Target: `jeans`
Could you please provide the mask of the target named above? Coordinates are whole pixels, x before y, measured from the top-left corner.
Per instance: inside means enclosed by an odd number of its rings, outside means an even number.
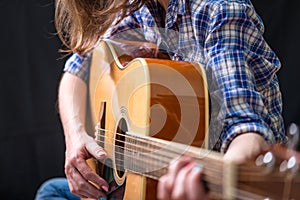
[[[41,185],[37,192],[35,199],[36,200],[79,200],[81,199],[77,196],[71,193],[69,188],[68,183],[66,178],[52,178],[54,179],[50,179]]]

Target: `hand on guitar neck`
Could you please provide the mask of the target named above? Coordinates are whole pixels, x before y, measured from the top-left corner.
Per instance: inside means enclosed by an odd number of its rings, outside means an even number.
[[[300,153],[295,150],[298,139],[299,130],[290,132],[293,125],[288,129],[289,142],[284,145],[282,144],[268,145],[262,137],[254,133],[243,134],[235,138],[231,143],[223,158],[224,160],[229,160],[234,162],[240,166],[239,177],[237,188],[237,196],[241,199],[254,199],[261,199],[269,196],[272,199],[298,199],[300,195],[298,191],[299,181],[299,172]],[[209,195],[205,191],[205,186],[201,180],[206,171],[205,170],[209,170],[210,166],[206,167],[204,165],[204,170],[199,170],[203,168],[198,165],[190,157],[184,157],[171,164],[167,173],[159,181],[158,199],[209,199]],[[254,173],[248,173],[253,169]]]
[[[201,166],[197,165],[190,157],[184,157],[171,164],[166,175],[162,176],[159,180],[157,197],[160,199],[185,199],[189,200],[196,199],[209,199],[209,196],[206,191],[205,186],[201,180],[202,174]],[[227,151],[224,156],[224,160],[229,160],[234,162],[237,164],[242,164],[248,161],[253,160],[263,151],[267,150],[268,146],[264,139],[260,135],[253,133],[247,133],[239,136],[232,141]]]
[[[209,195],[205,188],[204,183],[201,181],[202,177],[202,166],[194,163],[191,158],[187,156],[183,156],[183,157],[171,164],[168,170],[168,173],[160,178],[158,184],[158,189],[157,198],[166,200],[167,199],[199,199],[205,200],[209,199]]]

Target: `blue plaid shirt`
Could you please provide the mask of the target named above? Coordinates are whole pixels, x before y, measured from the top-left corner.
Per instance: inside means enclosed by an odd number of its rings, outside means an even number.
[[[264,27],[260,18],[255,11],[250,0],[171,0],[166,13],[161,5],[154,1],[150,1],[139,10],[125,19],[117,26],[112,28],[105,37],[113,37],[120,39],[147,41],[158,44],[160,49],[167,51],[173,60],[179,60],[197,62],[203,65],[208,75],[210,97],[214,103],[219,103],[217,111],[211,113],[210,135],[215,135],[210,140],[211,146],[215,146],[219,150],[226,151],[229,144],[236,136],[249,132],[254,132],[263,136],[268,143],[284,142],[285,138],[282,114],[282,101],[276,73],[280,68],[280,62],[275,54],[267,44],[262,36]],[[88,75],[90,55],[82,56],[75,54],[66,63],[65,70],[86,80]]]

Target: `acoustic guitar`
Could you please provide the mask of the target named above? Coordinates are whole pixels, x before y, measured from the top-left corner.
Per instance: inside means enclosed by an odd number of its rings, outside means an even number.
[[[183,155],[189,155],[198,163],[203,166],[204,180],[212,199],[300,199],[300,193],[298,189],[300,180],[296,163],[284,169],[279,167],[281,162],[290,158],[284,158],[276,159],[276,154],[269,151],[253,162],[238,166],[231,162],[225,161],[220,153],[207,150],[208,139],[209,103],[206,75],[201,65],[189,62],[173,61],[158,51],[154,44],[132,42],[103,40],[93,51],[89,81],[89,98],[87,120],[87,131],[95,133],[95,140],[104,148],[108,155],[106,159],[99,161],[95,160],[89,161],[92,168],[110,184],[110,190],[107,194],[108,199],[156,199],[156,189],[157,181],[166,171],[169,163]],[[283,152],[277,148],[277,152]]]

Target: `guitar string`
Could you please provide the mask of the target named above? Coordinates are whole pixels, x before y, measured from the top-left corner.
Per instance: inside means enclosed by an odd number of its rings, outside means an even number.
[[[161,162],[165,162],[163,163],[168,164],[174,159],[176,159],[176,157],[179,157],[178,153],[173,153],[173,155],[169,154],[171,156],[167,156],[167,154],[166,155],[164,151],[163,154],[156,153],[160,150],[150,149],[148,148],[143,145],[134,145],[129,142],[130,141],[124,142],[120,140],[115,140],[115,141],[124,143],[124,144],[126,143],[126,147],[121,146],[114,144],[110,142],[105,142],[101,140],[96,140],[97,142],[105,144],[108,144],[114,147],[116,147],[122,150],[127,151],[127,153],[132,154],[136,154],[136,156],[140,155],[141,154],[145,154],[149,157],[153,157],[152,158]],[[140,149],[138,150],[145,149],[148,151],[138,151],[137,147],[138,148]],[[128,147],[133,146],[137,149],[130,148]],[[101,136],[104,138],[107,136]],[[117,152],[121,154],[123,153]],[[181,154],[183,154],[182,152]]]
[[[264,169],[264,167],[252,166],[247,166],[241,165],[243,166],[239,166],[240,172],[241,170],[240,174],[247,175],[254,175],[259,173],[257,172],[261,172],[264,173],[262,169]],[[114,146],[116,146],[120,148],[120,146],[114,144]],[[138,146],[141,148],[146,148],[143,146]],[[171,161],[171,159],[170,159],[165,162],[167,162]],[[121,141],[119,142],[123,142],[125,141]],[[171,157],[171,158],[175,158],[173,157],[175,156]],[[177,157],[177,152],[176,155]],[[128,142],[127,144],[129,144]],[[131,148],[130,150],[132,150]],[[194,153],[193,155],[195,155]],[[203,160],[202,162],[204,162]],[[201,163],[201,160],[200,161]]]
[[[171,142],[167,141],[163,144],[156,141],[151,141],[151,138],[146,138],[145,135],[143,139],[142,137],[144,136],[134,136],[127,134],[126,135],[118,133],[115,133],[108,130],[101,129],[101,131],[110,132],[108,133],[114,134],[118,136],[123,136],[130,140],[131,139],[134,141],[130,141],[131,146],[134,147],[144,150],[154,150],[154,148],[157,149],[164,149],[168,144],[171,144]],[[178,149],[167,149],[168,154],[169,153],[172,153],[178,155],[182,155],[182,151],[185,149],[180,149],[177,147],[173,147]],[[116,139],[114,141],[125,144],[125,143],[129,143],[129,141],[124,141]],[[103,137],[103,134],[98,134],[98,137]],[[189,148],[189,146],[185,144],[185,148]],[[138,143],[142,143],[140,144],[132,144],[134,142]],[[175,157],[172,154],[170,158]],[[105,135],[104,137],[110,138],[109,137]],[[144,145],[140,145],[142,144],[146,144]],[[167,155],[163,155],[161,156],[165,156]],[[151,147],[146,147],[149,146]],[[166,144],[167,142],[167,145]]]
[[[132,144],[133,145],[142,149],[148,148],[145,146],[150,145],[156,148],[165,148],[167,143],[167,145],[171,145],[173,141],[161,140],[165,142],[156,141],[152,140],[153,138],[148,136],[136,135],[127,134],[123,134],[116,132],[111,131],[100,128],[98,128],[98,130],[110,133],[111,134],[118,136],[123,136],[127,138],[127,139],[131,139],[135,142],[139,142],[147,145],[140,145]],[[186,151],[187,148],[190,148],[190,146],[188,145],[176,142],[173,143],[176,144],[174,145],[179,144],[181,148],[180,148],[177,146],[171,146],[175,149],[168,149],[168,152],[177,154],[181,155],[182,153],[182,151]],[[203,155],[194,154],[198,157],[201,156],[205,156],[210,153],[212,152],[212,151],[204,149],[200,147],[193,147],[199,149],[199,153]],[[104,134],[98,133],[97,134],[98,136],[102,136]],[[124,143],[124,141],[119,141],[120,143]],[[217,159],[221,159],[221,157],[220,157]],[[105,136],[109,138],[109,137],[105,135]],[[153,139],[158,139],[156,138],[155,138]]]
[[[214,173],[207,173],[207,170],[204,171],[205,176],[203,176],[203,180],[209,183],[209,187],[212,189],[213,188],[219,188],[213,185],[216,185],[220,187],[221,187],[221,180],[223,179],[220,179],[221,176]],[[142,170],[137,170],[136,168],[131,170],[129,169],[126,170],[136,173],[141,174],[150,178],[152,178],[158,180],[158,178],[167,173],[167,169],[166,168],[160,169],[162,170],[157,170],[152,172],[150,171],[146,173],[144,172],[143,174]],[[121,170],[119,169],[121,165],[117,163],[115,163],[116,165],[116,170]],[[219,181],[216,181],[217,180]]]
[[[131,152],[123,154],[123,153],[118,151],[116,152],[115,153],[116,157],[117,165],[122,165],[122,163],[124,160],[119,157],[124,155],[125,159],[133,158],[132,159],[133,161],[131,165],[130,166],[136,170],[140,169],[148,171],[152,169],[155,170],[155,169],[164,168],[168,166],[170,164],[171,158],[167,160],[168,159],[160,159],[160,157],[158,154],[154,155],[155,154],[150,154],[142,152],[139,152],[139,155],[135,154]],[[105,143],[112,146],[115,146],[111,143]]]
[[[156,141],[151,141],[147,138],[143,138],[135,136],[121,134],[119,133],[114,133],[108,130],[101,129],[101,131],[103,131],[107,132],[121,136],[123,136],[127,138],[132,139],[135,141],[141,142],[147,145],[151,145],[158,148],[165,148],[166,144],[163,144]],[[240,171],[245,173],[243,174],[247,174],[250,175],[254,173],[255,175],[258,171],[262,171],[261,167],[262,168],[264,169],[264,167],[252,166],[248,166],[242,165],[238,168],[242,170]],[[174,146],[172,146],[176,149],[167,149],[167,153],[176,154],[175,158],[179,156],[176,155],[183,155],[182,151],[183,150],[179,148]],[[131,146],[141,149],[145,149],[148,150],[146,146],[145,145],[141,145],[131,144]],[[102,134],[98,134],[98,136],[102,137],[106,137],[110,138],[107,136],[103,136]],[[168,161],[170,161],[175,157],[171,155],[170,160],[166,160]],[[120,140],[116,142],[125,143],[127,142],[125,142]],[[200,155],[196,154],[193,154],[193,155],[198,157]],[[163,154],[159,156],[165,156],[167,155]],[[131,149],[124,149],[127,150],[133,150]],[[199,150],[201,151],[200,147]],[[187,148],[189,147],[187,146],[186,146]]]
[[[150,142],[153,144],[151,145],[156,145],[158,147],[163,146],[161,145],[166,145],[161,143],[160,143],[156,141],[150,141],[150,137],[149,136],[135,135],[136,136],[129,134],[123,134],[116,132],[112,132],[114,131],[107,130],[100,128],[97,129],[100,131],[102,131],[107,132],[114,135],[120,136],[124,136],[129,139],[132,139],[138,142],[145,142],[145,140],[147,140],[146,143]],[[165,141],[169,143],[172,141]],[[189,146],[187,145],[186,145],[187,147]],[[97,134],[100,135],[102,134]]]
[[[211,171],[212,168],[211,167],[203,170],[205,175],[202,179],[207,182],[209,187],[211,191],[217,191],[220,193],[222,193],[222,188],[223,188],[222,184],[223,184],[221,176],[223,174],[221,173],[218,174],[214,173],[212,175],[206,172],[209,170]],[[245,199],[245,200],[250,198],[253,199],[263,199],[262,196],[260,196],[254,193],[252,193],[246,190],[238,189],[240,188],[235,188],[236,194],[232,196],[237,197],[239,198],[237,199]],[[148,177],[153,178],[157,179],[162,175],[165,173],[161,173],[161,174],[154,176],[150,176]],[[114,145],[111,143],[107,143],[105,144]],[[100,142],[104,143],[106,142],[102,141]],[[217,171],[217,172],[221,172],[222,170],[221,171]],[[217,181],[218,179],[219,181],[219,182]],[[210,165],[213,166],[215,165]],[[144,173],[143,175],[145,175]],[[148,175],[147,173],[146,175]],[[133,171],[134,173],[134,170]],[[245,198],[242,198],[243,197]]]
[[[117,155],[117,158],[114,159],[118,162],[116,163],[122,162],[120,163],[124,162],[124,159],[118,157],[119,155],[123,156],[124,154],[125,159],[128,158],[133,158],[133,160],[144,161],[142,162],[136,162],[135,166],[133,167],[139,167],[143,168],[146,166],[149,168],[152,167],[155,169],[158,168],[162,168],[167,167],[170,163],[171,159],[167,160],[168,161],[159,159],[160,158],[159,155],[155,156],[153,154],[149,154],[148,153],[147,158],[150,157],[154,158],[151,160],[155,160],[153,159],[160,161],[160,163],[156,162],[151,162],[150,158],[146,160],[142,158],[144,157],[140,155],[142,154],[146,154],[143,152],[138,152],[140,156],[136,155],[134,155],[131,153],[125,154],[127,153],[117,152],[119,151],[115,152],[115,155]],[[116,146],[115,145],[111,143],[104,143],[110,145],[112,146]],[[212,168],[209,170],[213,171]],[[152,166],[148,166],[151,164],[152,164]],[[221,170],[216,170],[217,172]],[[103,144],[103,141],[101,141]],[[147,163],[149,165],[146,165]],[[122,146],[121,148],[123,148]]]
[[[264,181],[264,177],[259,175],[266,173],[268,174],[271,171],[269,170],[261,170],[261,168],[256,166],[255,166],[252,168],[251,168],[248,166],[244,167],[242,166],[238,167],[241,169],[244,168],[244,170],[240,170],[239,174],[241,178],[242,177],[245,176],[247,181],[247,178],[250,176],[252,176],[256,178],[256,181]],[[273,178],[276,183],[278,181],[278,177],[280,178],[284,175],[280,174],[277,178],[276,176]],[[149,141],[147,141],[144,139],[138,138],[139,140],[145,143],[145,141],[149,143]],[[138,139],[135,137],[126,135],[126,137],[130,137],[135,139],[136,140]],[[140,149],[141,148],[145,148],[144,144],[143,146],[138,145]],[[120,143],[124,143],[124,141],[119,141]],[[124,134],[120,134],[118,135],[124,136]],[[161,146],[161,145],[159,142],[158,144]],[[116,144],[116,146],[120,148],[120,146],[117,146]],[[214,164],[216,163],[211,163]],[[248,170],[251,169],[253,170]],[[116,134],[118,134],[117,132]],[[112,143],[111,145],[113,145]],[[264,167],[263,169],[265,169]],[[128,145],[128,142],[127,143]],[[207,164],[207,161],[206,162]],[[268,172],[265,172],[266,171]],[[252,179],[253,181],[253,178]]]
[[[210,168],[204,168],[205,176],[204,180],[208,182],[210,188],[215,188],[215,186],[211,184],[213,182],[211,181],[220,180],[221,175],[223,171],[221,170],[217,170],[217,173],[212,173],[212,175],[207,172],[212,172],[212,167],[208,167]],[[163,144],[147,140],[147,138],[138,138],[133,136],[121,134],[120,133],[116,133],[114,134],[118,135],[131,138],[135,140],[139,140],[139,142],[144,143],[148,142],[147,143],[151,142],[154,147],[154,143],[159,145],[159,147],[166,144]],[[126,146],[134,146],[140,149],[147,149],[145,146],[133,144],[128,141],[118,140],[114,139],[113,141],[114,141],[125,144],[126,142]],[[240,198],[241,193],[243,194],[247,194],[247,196],[257,197],[257,195],[255,194],[249,193],[249,192],[245,190],[237,189],[236,191],[240,194],[235,196]],[[126,148],[114,144],[110,142],[108,144],[107,140],[102,141],[98,139],[98,142],[111,145],[111,146],[115,146],[119,148],[124,148],[122,149],[126,150]],[[107,138],[112,138],[107,136],[99,134],[98,137]],[[222,182],[218,185],[219,184],[215,183],[217,185],[216,189],[219,190],[221,186]],[[249,173],[238,173],[243,176],[245,175],[249,176]],[[169,164],[170,159],[165,160],[165,164]],[[256,176],[257,175],[261,173],[257,173],[258,169],[251,172],[255,172]],[[264,181],[263,177],[256,180],[258,181],[260,180]],[[120,159],[116,159],[122,162],[125,160]],[[124,155],[120,152],[117,152],[117,154]],[[128,147],[129,151],[133,151],[134,150],[129,148]],[[210,166],[215,166],[215,163],[211,163],[212,165]],[[173,154],[175,151],[175,155],[178,152],[173,150]],[[209,165],[209,163],[205,161],[205,164]],[[153,173],[152,176],[150,174],[149,178],[153,177]],[[128,155],[124,157],[126,158],[130,157]],[[143,152],[139,152],[139,154],[145,153]],[[122,165],[118,164],[116,164],[120,167]],[[249,170],[249,167],[244,168]],[[158,175],[160,176],[164,173],[162,173]],[[140,156],[139,158],[140,160],[142,159],[143,160]],[[156,173],[156,177],[153,178],[157,178],[158,178]],[[257,167],[258,166],[253,167],[256,169]],[[142,168],[145,166],[140,166]],[[132,156],[133,157],[136,159],[136,157]],[[253,178],[252,176],[252,180],[253,182]],[[139,167],[138,166],[134,166],[137,167]]]
[[[104,131],[109,132],[112,134],[118,135],[121,136],[126,136],[126,138],[130,138],[136,141],[143,142],[149,145],[149,141],[153,147],[155,145],[159,147],[163,147],[167,145],[164,143],[160,143],[156,141],[151,141],[150,138],[151,137],[147,136],[145,137],[149,137],[149,138],[141,138],[144,136],[133,136],[126,134],[126,135],[115,132],[117,133],[115,133],[111,131],[99,128],[97,129]],[[261,166],[255,165],[251,166],[254,168],[251,168],[252,172],[256,174],[257,174],[257,171],[262,171],[262,169],[266,169],[263,171],[271,171],[269,170],[273,167],[268,164],[262,164]],[[248,169],[248,173],[251,173],[250,168],[249,166],[242,165],[238,167],[241,169],[245,166],[244,172],[245,171]],[[278,146],[274,146],[276,147],[271,148],[275,150],[275,154],[276,156],[276,148],[278,150]],[[176,155],[177,154],[182,154],[182,152],[174,151]],[[284,162],[284,158],[281,158],[279,154],[279,159]],[[146,148],[144,145],[143,146],[139,146],[139,148]],[[119,141],[120,143],[124,143],[124,141]],[[182,149],[177,148],[178,150],[182,151]],[[170,141],[166,141],[170,143],[172,142]],[[188,148],[188,147],[186,144],[186,148]],[[253,165],[255,162],[252,162]],[[98,133],[98,135],[102,135],[100,134]],[[198,155],[194,154],[197,156],[200,156]],[[131,145],[133,145],[132,143]],[[176,149],[176,147],[174,148]],[[200,148],[199,146],[198,148]],[[185,149],[184,151],[186,151]],[[277,151],[277,155],[278,153]],[[263,155],[262,153],[261,155]]]
[[[133,139],[133,141],[126,141],[115,139],[114,141],[124,144],[131,145],[129,146],[134,147],[137,149],[132,148],[130,148],[125,149],[130,151],[137,150],[144,150],[152,152],[154,152],[154,150],[163,149],[165,150],[164,153],[170,153],[168,154],[163,154],[159,155],[161,159],[161,157],[166,157],[168,162],[172,160],[171,159],[178,157],[178,156],[183,154],[183,150],[185,151],[187,150],[173,146],[174,149],[166,149],[167,144],[163,144],[156,141],[150,141],[150,138],[140,138],[128,135],[127,135],[124,137],[131,139]],[[99,135],[98,137],[109,137],[99,134]],[[119,135],[124,136],[123,134],[116,133],[116,135]],[[133,142],[138,142],[141,144],[133,144]],[[198,157],[202,155],[200,155],[193,155]],[[186,145],[185,145],[186,148],[190,147]],[[122,147],[119,145],[115,145],[120,147]],[[188,153],[192,153],[188,151],[187,151]],[[170,155],[169,157],[166,155]],[[146,145],[141,145],[144,144]]]
[[[240,166],[239,167],[240,171],[239,173],[243,175],[254,176],[258,174],[267,174],[271,172],[274,167],[265,165],[260,166],[254,165],[248,166],[250,165],[242,165]],[[111,133],[114,134],[119,135],[134,139],[136,141],[142,142],[146,144],[147,145],[149,145],[149,142],[153,143],[150,145],[155,146],[155,145],[161,147],[163,146],[161,145],[165,145],[167,144],[162,144],[155,141],[150,141],[150,138],[139,138],[136,136],[131,136],[127,134],[126,135],[118,133]],[[173,146],[175,149],[176,150],[180,150],[180,152],[178,151],[168,151],[177,155],[178,154],[183,154],[182,151],[182,149],[177,148]],[[144,146],[146,145],[141,145],[131,144],[131,146],[135,146],[141,149],[146,149],[148,148]],[[282,178],[283,174],[285,174],[280,172],[282,174],[276,175],[278,176],[276,177]],[[279,167],[276,167],[273,171],[276,169],[278,171],[279,171]],[[198,156],[200,155],[194,154],[192,155],[194,156]],[[118,142],[123,143],[125,142],[120,140],[120,141]],[[101,130],[110,132],[107,130],[101,129]],[[165,154],[161,155],[160,156],[160,157],[164,155]],[[171,160],[167,160],[167,162],[169,161]],[[101,136],[101,134],[98,135]],[[131,149],[130,149],[131,151],[133,150]],[[173,157],[175,156],[170,156]]]
[[[197,163],[199,163],[204,166],[204,171],[207,178],[206,180],[209,182],[210,181],[220,180],[224,172],[221,166],[217,167],[216,168],[216,163],[212,162],[201,162],[201,161]],[[256,180],[255,178],[254,180],[255,176],[251,175],[252,179],[247,181],[262,181],[265,179],[264,178],[260,176],[264,174],[258,173],[257,173],[253,175],[256,175]],[[140,165],[138,164],[134,166],[134,169],[128,171],[133,171],[140,172],[140,173],[145,170],[142,169],[145,169],[145,165]],[[160,172],[162,173],[155,172],[152,173],[156,173],[156,178],[157,178],[164,174],[164,171]],[[249,173],[244,173],[243,172],[239,173],[240,176],[249,177]],[[122,164],[117,162],[116,165],[117,168],[123,167],[123,165]],[[134,159],[142,161],[144,161],[144,160],[140,158],[134,157]],[[116,157],[116,160],[118,160],[121,162],[125,161],[122,159],[117,159]],[[125,158],[129,158],[128,154]],[[120,154],[122,153],[117,153],[117,155]],[[243,180],[239,179],[239,180],[244,181],[246,180]],[[135,162],[138,163],[142,163],[140,162]],[[161,167],[161,165],[157,166],[160,167]],[[111,143],[108,145],[112,145]],[[165,163],[166,165],[168,164],[166,163]]]
[[[165,161],[164,165],[167,166],[168,166],[171,160],[174,159],[175,156],[174,155],[166,159],[164,159],[164,163]],[[112,142],[107,143],[109,142],[103,142],[105,141],[98,140],[98,142],[100,142],[114,146],[117,146],[119,148],[123,148],[123,149],[125,148],[120,146],[110,143]],[[161,154],[157,156],[156,157],[157,160],[161,160],[162,155],[165,156],[165,154]],[[145,148],[144,144],[143,146],[140,145],[138,146],[140,149]],[[123,162],[123,160],[121,159],[116,158],[118,162]],[[143,139],[139,138],[139,141],[145,142],[145,139],[141,140]],[[123,153],[117,152],[117,155],[123,155]],[[99,135],[100,137],[104,137],[104,138],[108,136]],[[131,136],[131,138],[137,139],[136,138],[136,137]],[[136,156],[133,155],[134,159],[136,159]],[[118,142],[124,143],[124,141],[120,141]],[[176,156],[178,153],[179,152],[175,152]],[[130,142],[127,142],[127,147],[129,143]],[[130,156],[126,155],[126,157],[130,157],[131,155]],[[158,167],[161,167],[161,165],[158,165]],[[142,168],[145,166],[139,166]],[[210,168],[211,172],[213,168]],[[131,151],[132,151],[132,149],[128,149]],[[136,165],[135,167],[140,167]],[[218,177],[214,177],[216,178],[220,177],[219,175]],[[141,155],[141,152],[137,152],[140,153]],[[119,167],[120,169],[120,166],[116,166]],[[137,147],[137,145],[134,146]],[[140,160],[142,160],[141,157]],[[142,162],[137,162],[140,163]],[[116,164],[119,165],[121,164]],[[132,145],[131,143],[130,145]],[[174,154],[174,151],[173,152]],[[153,155],[152,156],[153,158]],[[158,159],[159,158],[161,159]]]
[[[214,162],[207,160],[206,161],[200,160],[196,158],[195,162],[196,161],[199,164],[203,165],[207,165],[216,166],[216,162]],[[243,176],[255,175],[259,174],[258,172],[258,170],[252,171],[252,173],[250,173],[246,171],[241,169],[242,170],[238,173]],[[218,174],[221,170],[222,173],[222,167],[218,168],[215,168],[209,167],[210,172],[212,173],[217,172]],[[159,166],[159,167],[162,165],[169,165],[169,164],[173,157],[169,157],[169,159],[162,160],[161,162],[165,162]],[[119,148],[123,148],[121,149],[126,150],[126,148],[110,143],[112,142],[107,143],[109,142],[98,141],[98,142],[102,142],[106,144],[113,145],[111,146],[116,146]],[[161,160],[161,154],[157,154],[157,156],[155,156],[157,160]],[[123,153],[119,152],[118,152],[114,154],[116,154],[117,155],[124,155]],[[115,157],[116,161],[120,162],[124,160],[116,158]],[[135,159],[137,159],[137,156],[135,155],[131,156]],[[126,155],[126,158],[130,158],[131,155]],[[140,160],[143,161],[143,160],[140,156]],[[137,152],[140,154],[142,154],[142,152]],[[246,167],[247,170],[250,167]],[[260,173],[262,171],[260,170],[259,170]],[[140,166],[142,167],[144,167],[145,166]],[[135,166],[138,167],[140,167],[139,166]],[[101,136],[104,137],[106,136]],[[128,142],[127,144],[129,144]],[[141,147],[143,147],[142,145]],[[130,150],[132,150],[131,148]],[[256,166],[255,168],[257,168]],[[153,155],[152,156],[153,158]]]

